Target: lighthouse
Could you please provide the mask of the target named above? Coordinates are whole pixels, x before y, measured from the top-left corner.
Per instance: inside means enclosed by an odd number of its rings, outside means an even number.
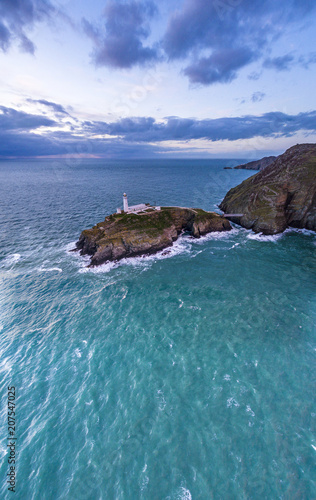
[[[123,196],[123,211],[127,213],[128,211],[128,201],[126,193],[124,193]]]
[[[148,204],[141,203],[141,204],[130,206],[128,206],[128,202],[127,195],[125,192],[123,195],[123,211],[121,208],[117,208],[117,214],[127,213],[129,214],[133,213],[138,214],[150,209],[151,211],[156,210],[160,211],[162,207],[157,207],[151,206]]]

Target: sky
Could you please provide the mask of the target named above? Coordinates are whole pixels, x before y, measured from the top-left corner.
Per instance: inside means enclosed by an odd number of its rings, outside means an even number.
[[[256,158],[281,153],[294,144],[306,142],[316,142],[316,0],[131,0],[0,0],[0,158],[50,157],[151,158]]]

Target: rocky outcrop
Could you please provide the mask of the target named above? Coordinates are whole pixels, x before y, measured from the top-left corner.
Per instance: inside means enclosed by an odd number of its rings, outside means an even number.
[[[265,169],[249,178],[227,193],[219,208],[226,213],[233,213],[244,214],[233,221],[246,228],[266,234],[275,234],[284,231],[287,227],[304,228],[316,231],[316,144],[300,144],[292,147],[279,157]]]
[[[229,221],[225,218],[213,212],[207,212],[200,209],[173,207],[161,207],[160,211],[154,210],[139,214],[129,213],[113,214],[105,218],[103,222],[96,224],[93,228],[82,231],[76,246],[82,255],[91,255],[91,266],[99,265],[108,261],[120,260],[125,257],[129,257],[157,252],[171,246],[183,231],[188,231],[196,238],[213,231],[226,231],[231,229]]]
[[[258,170],[262,170],[271,164],[277,157],[275,156],[268,156],[270,157],[265,157],[259,160],[249,162],[245,164],[243,164],[233,167],[236,169],[243,169]]]

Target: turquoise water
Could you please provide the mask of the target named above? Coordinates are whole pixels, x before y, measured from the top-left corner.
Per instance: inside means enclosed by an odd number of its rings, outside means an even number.
[[[212,234],[197,241],[183,235],[169,253],[111,264],[89,271],[83,258],[69,252],[81,232],[121,206],[122,192],[127,191],[130,203],[147,202],[214,209],[227,190],[252,174],[246,171],[222,170],[230,161],[169,160],[113,162],[97,160],[0,162],[0,267],[1,431],[1,498],[30,499],[284,499],[315,499],[316,418],[315,399],[315,234],[290,230],[278,237],[261,237],[236,226],[230,233]],[[6,479],[8,471],[7,438],[7,387],[11,384],[17,388],[16,430],[17,442],[16,494],[7,491]]]

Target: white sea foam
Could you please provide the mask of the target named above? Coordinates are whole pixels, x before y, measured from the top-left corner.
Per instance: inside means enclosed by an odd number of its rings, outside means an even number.
[[[90,257],[88,256],[84,256],[80,258],[83,259],[80,263],[79,266],[79,273],[92,273],[96,274],[101,273],[106,273],[118,267],[120,263],[116,262],[110,262],[91,268],[87,266],[90,264]]]
[[[115,262],[109,262],[93,267],[88,267],[90,263],[90,256],[80,256],[79,252],[71,252],[75,247],[75,242],[71,242],[65,246],[65,251],[70,255],[74,257],[77,263],[79,263],[79,273],[85,273],[89,272],[97,274],[102,273],[107,273],[119,267],[127,265],[146,269],[152,263],[156,261],[172,258],[174,256],[187,253],[188,255],[192,250],[192,244],[202,245],[208,241],[227,239],[235,236],[239,233],[240,228],[234,228],[230,231],[224,231],[212,232],[199,238],[195,238],[188,234],[182,234],[173,245],[153,254],[124,258]],[[192,259],[204,250],[199,250],[191,255]],[[239,245],[238,243],[233,246]]]
[[[177,496],[178,499],[181,500],[192,500],[192,496],[190,492],[187,488],[181,487],[178,495]]]
[[[247,405],[246,407],[246,411],[253,417],[255,416],[255,414],[251,408],[250,405]]]
[[[76,249],[76,241],[72,242],[71,242],[66,245],[65,244],[64,250],[68,253],[72,253],[73,250]]]
[[[302,234],[308,236],[314,237],[316,240],[316,236],[315,232],[310,230],[297,228],[293,228],[289,227],[283,233],[279,233],[274,235],[265,235],[262,233],[255,233],[254,234],[252,230],[240,229],[246,231],[248,239],[263,242],[273,242],[275,243],[287,234],[293,233]]]
[[[186,236],[182,236],[170,247],[168,247],[154,254],[123,258],[119,261],[115,262],[109,262],[92,268],[86,267],[90,262],[90,257],[88,256],[80,257],[80,260],[85,258],[85,262],[81,261],[79,273],[84,273],[88,272],[97,273],[106,273],[116,268],[126,265],[138,268],[146,267],[155,261],[167,259],[183,253],[189,253],[191,249],[191,241]]]
[[[6,266],[10,266],[13,265],[21,259],[21,254],[17,253],[13,254],[11,254],[7,256],[4,260],[2,265]]]
[[[202,250],[200,250],[195,253],[191,255],[191,258],[194,258],[198,255],[204,251]]]
[[[73,258],[73,262],[80,268],[79,272],[86,272],[85,270],[90,263],[90,256],[86,255],[85,256],[81,256],[79,252],[75,252],[73,251],[76,247],[76,242],[71,242],[65,246],[64,249],[68,255],[72,257]]]
[[[144,272],[149,267],[151,263],[161,260],[168,259],[181,254],[191,253],[191,258],[195,258],[203,249],[196,252],[192,252],[192,245],[204,245],[206,241],[229,240],[233,243],[231,247],[224,250],[231,250],[239,246],[242,243],[234,241],[236,236],[244,233],[247,240],[262,242],[271,242],[276,243],[286,233],[292,231],[315,236],[312,231],[290,228],[283,233],[272,235],[264,235],[261,233],[256,234],[249,230],[239,227],[235,227],[230,231],[211,232],[197,239],[187,234],[181,235],[177,241],[172,246],[165,249],[154,254],[124,258],[117,262],[110,262],[91,268],[88,267],[90,260],[90,256],[80,256],[79,252],[71,252],[75,247],[75,241],[66,245],[65,250],[75,258],[77,265],[79,262],[79,273],[107,273],[119,267],[128,265],[137,268],[143,268]]]
[[[204,244],[205,241],[219,240],[232,238],[233,237],[237,235],[240,231],[240,229],[234,228],[229,231],[217,231],[211,232],[198,238],[196,238],[190,237],[190,241],[195,243],[198,244]]]
[[[160,411],[163,411],[166,405],[167,404],[165,399],[164,396],[163,392],[160,390],[157,391],[158,397],[157,395],[158,403],[159,401],[158,407]]]
[[[262,233],[256,233],[250,232],[247,236],[248,239],[263,242],[271,242],[276,243],[283,235],[283,233],[279,233],[274,235],[265,235]]]
[[[4,358],[0,364],[0,373],[4,372],[7,376],[9,373],[12,369],[12,362],[8,359],[10,358]]]
[[[232,397],[228,399],[227,400],[227,406],[228,408],[232,408],[233,406],[238,407],[241,405]]]
[[[286,229],[283,234],[295,232],[296,233],[314,237],[316,240],[316,234],[314,231],[303,228],[304,229],[296,228],[292,228],[290,227]]]
[[[39,269],[38,267],[38,271],[43,272],[56,272],[54,271],[62,273],[62,269],[58,267],[46,268],[42,266]]]

